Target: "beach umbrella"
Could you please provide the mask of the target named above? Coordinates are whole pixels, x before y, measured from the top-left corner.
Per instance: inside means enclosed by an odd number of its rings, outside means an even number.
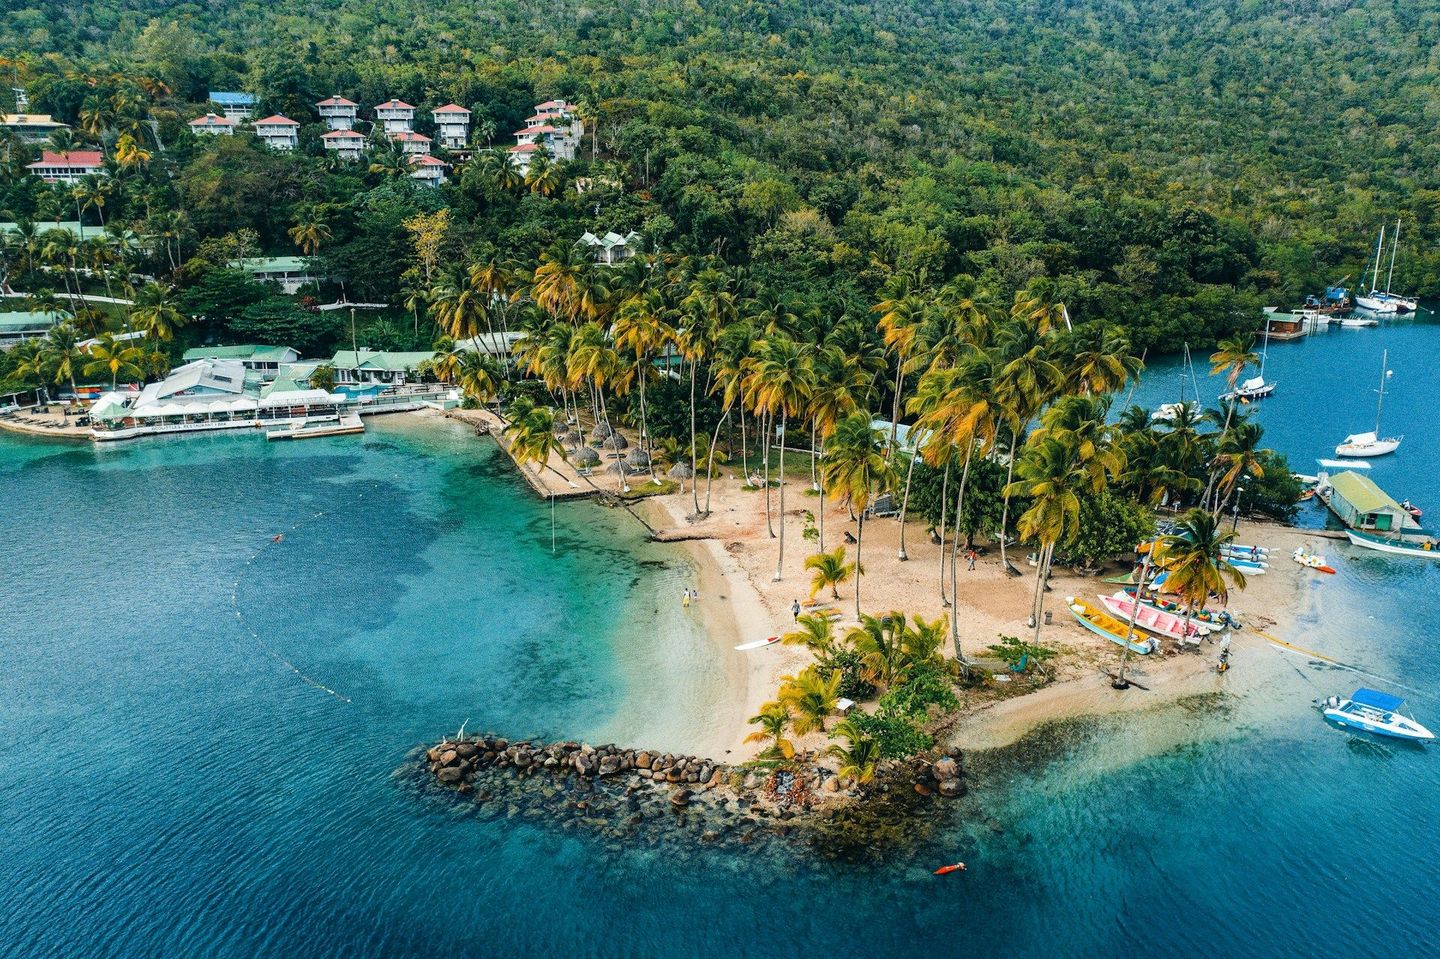
[[[614,432],[608,423],[600,422],[594,429],[593,434],[596,439],[603,440],[611,436]]]
[[[596,465],[600,462],[600,456],[595,450],[588,448],[581,448],[572,455],[571,459],[575,464],[584,467],[588,467]]]
[[[678,462],[666,473],[670,478],[683,480],[692,478],[695,473],[688,462]]]
[[[639,468],[643,468],[648,466],[650,462],[650,456],[644,449],[637,447],[631,449],[626,458],[626,462],[633,467]]]
[[[578,431],[572,429],[564,434],[562,442],[571,447],[579,446],[581,442],[581,437]]]
[[[629,467],[621,460],[615,460],[606,468],[606,472],[611,474],[628,475],[630,471]]]
[[[628,440],[621,434],[617,432],[604,440],[602,445],[606,448],[618,451],[627,449],[629,446]]]

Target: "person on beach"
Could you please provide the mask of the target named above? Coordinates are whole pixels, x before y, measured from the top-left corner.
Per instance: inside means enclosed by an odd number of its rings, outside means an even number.
[[[798,617],[800,613],[801,609],[798,599],[793,601],[792,606],[792,618],[796,621],[798,621]]]
[[[689,608],[691,599],[690,590],[687,588],[682,590],[682,608]]]
[[[969,571],[974,571],[976,567],[977,551],[972,547],[967,550],[966,555]]]

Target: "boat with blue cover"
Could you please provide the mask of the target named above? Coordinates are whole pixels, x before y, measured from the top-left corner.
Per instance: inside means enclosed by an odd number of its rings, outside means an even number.
[[[1343,726],[1390,737],[1419,742],[1431,741],[1435,738],[1434,734],[1415,720],[1399,711],[1405,700],[1384,692],[1360,687],[1348,699],[1336,696],[1328,697],[1321,706],[1324,717]]]

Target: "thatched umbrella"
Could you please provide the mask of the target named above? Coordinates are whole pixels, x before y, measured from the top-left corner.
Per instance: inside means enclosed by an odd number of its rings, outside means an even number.
[[[592,467],[600,463],[600,456],[598,452],[585,446],[577,451],[571,456],[571,461],[578,466],[583,467]]]
[[[685,480],[693,478],[694,472],[689,463],[684,461],[675,463],[666,474],[671,478],[681,480]]]
[[[581,437],[578,431],[571,429],[562,436],[562,442],[566,445],[572,447],[578,447],[581,443]]]
[[[621,460],[615,460],[607,467],[605,472],[611,474],[628,475],[631,469]]]
[[[598,439],[602,440],[610,436],[614,432],[608,423],[602,421],[596,425],[593,431],[593,436]]]
[[[638,469],[642,469],[648,467],[650,463],[650,457],[647,451],[639,447],[634,447],[626,457],[626,462],[631,466]]]
[[[629,446],[628,440],[619,432],[615,432],[610,436],[603,440],[602,444],[605,448],[619,451],[627,449]]]

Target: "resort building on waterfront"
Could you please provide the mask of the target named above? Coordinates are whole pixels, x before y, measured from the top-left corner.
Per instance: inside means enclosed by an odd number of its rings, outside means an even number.
[[[48,114],[33,114],[17,113],[0,115],[0,128],[12,134],[23,143],[34,144],[46,142],[53,132],[63,129],[69,129],[67,124],[55,120]]]
[[[1332,476],[1321,474],[1320,498],[1343,523],[1353,529],[1375,533],[1387,533],[1399,535],[1422,535],[1424,530],[1411,514],[1369,478],[1357,472],[1348,470]]]
[[[208,95],[208,102],[219,108],[221,115],[237,123],[253,117],[257,99],[253,94],[243,92],[227,91],[210,91]]]
[[[352,130],[358,117],[358,104],[337,94],[316,103],[317,111],[330,131],[347,131]]]
[[[362,348],[358,352],[345,350],[337,352],[331,362],[335,369],[337,384],[356,385],[378,384],[389,385],[398,385],[419,380],[422,365],[434,360],[433,351],[404,352],[374,351]]]
[[[381,124],[386,134],[394,134],[413,130],[415,107],[397,99],[392,99],[375,107],[376,120]]]
[[[347,130],[331,130],[321,136],[322,145],[327,150],[337,152],[342,159],[349,161],[355,161],[360,159],[366,147],[366,140],[363,135],[355,131]]]
[[[240,362],[246,371],[259,374],[261,380],[273,380],[281,368],[297,362],[300,358],[299,351],[285,346],[244,345],[226,346],[198,346],[185,351],[182,358],[186,364],[199,360],[223,360]]]
[[[90,411],[95,440],[114,440],[146,435],[304,423],[316,419],[336,419],[351,399],[342,394],[313,389],[269,391],[267,395],[247,384],[246,369],[241,361],[229,359],[199,359],[175,369],[163,381],[145,386],[138,394],[111,392],[98,397]]]
[[[212,113],[208,113],[204,116],[190,121],[188,125],[191,130],[197,134],[218,135],[232,135],[238,122],[233,119]]]
[[[22,341],[46,335],[52,327],[65,318],[64,314],[56,312],[15,311],[17,312],[0,312],[0,349],[8,348]]]
[[[317,276],[311,271],[306,258],[295,256],[280,256],[278,257],[252,257],[230,263],[232,267],[245,270],[258,282],[274,283],[280,286],[284,293],[293,294],[306,285],[320,282],[324,277]]]
[[[59,153],[44,149],[40,160],[27,165],[27,169],[34,175],[41,177],[48,183],[74,184],[87,176],[104,174],[103,157],[99,151],[89,150],[75,150]]]
[[[271,149],[283,151],[292,151],[297,147],[299,123],[277,114],[254,123],[253,127],[257,137]]]
[[[615,265],[634,256],[639,250],[639,246],[644,239],[639,234],[633,231],[623,236],[613,232],[607,232],[602,238],[587,231],[577,242],[593,248],[597,263],[604,265]]]
[[[437,137],[442,147],[448,150],[460,150],[465,148],[468,142],[469,130],[471,119],[471,111],[452,103],[436,108],[432,113],[437,132]]]
[[[410,156],[411,178],[424,185],[435,187],[445,182],[445,172],[446,164],[433,156],[425,155]]]

